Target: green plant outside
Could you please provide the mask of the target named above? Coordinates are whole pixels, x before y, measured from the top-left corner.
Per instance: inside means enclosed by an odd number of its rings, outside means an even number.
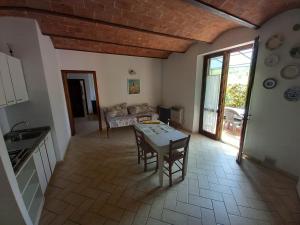
[[[227,85],[227,87],[225,101],[225,106],[229,107],[240,108],[244,108],[245,100],[246,102],[247,89],[247,85],[237,84]]]

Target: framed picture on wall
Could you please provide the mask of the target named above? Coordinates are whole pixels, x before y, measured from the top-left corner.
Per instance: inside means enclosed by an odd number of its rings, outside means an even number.
[[[140,79],[128,79],[127,82],[128,90],[128,94],[140,94]]]

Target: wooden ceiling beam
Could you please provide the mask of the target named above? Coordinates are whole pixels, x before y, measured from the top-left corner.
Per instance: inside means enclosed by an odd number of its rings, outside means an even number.
[[[45,35],[55,38],[64,38],[73,40],[86,41],[96,42],[106,44],[110,44],[122,47],[134,48],[138,48],[148,50],[158,51],[171,52],[183,53],[185,51],[177,51],[164,49],[152,48],[135,45],[131,45],[123,44],[107,41],[103,41],[92,39],[79,37],[75,37],[67,35],[61,35],[49,32],[41,32]]]
[[[52,36],[51,39],[55,48],[59,49],[82,51],[100,53],[110,54],[123,55],[141,57],[143,57],[165,59],[172,53],[168,51],[155,50],[147,49],[136,47],[124,46],[115,44],[103,43],[95,41],[84,40],[62,37],[58,37]]]
[[[200,0],[185,0],[196,7],[203,9],[211,13],[224,18],[224,19],[229,20],[238,24],[242,26],[247,27],[252,29],[256,29],[260,27],[259,26],[248,21],[230,13],[220,9],[212,5],[207,3]]]

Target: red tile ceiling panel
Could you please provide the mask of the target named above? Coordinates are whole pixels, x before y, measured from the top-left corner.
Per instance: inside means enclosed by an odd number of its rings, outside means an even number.
[[[0,5],[5,6],[20,6],[43,10],[92,19],[135,28],[168,35],[208,42],[212,42],[217,36],[225,31],[238,26],[236,23],[226,20],[203,9],[195,7],[191,4],[182,0],[94,0],[21,0],[11,1],[2,1]]]
[[[185,52],[194,41],[171,37],[124,28],[109,25],[101,23],[69,17],[36,11],[24,10],[16,10],[0,9],[0,15],[21,16],[32,18],[37,20],[43,33],[49,35],[63,36],[104,42],[139,47],[154,49],[157,49],[175,52]]]

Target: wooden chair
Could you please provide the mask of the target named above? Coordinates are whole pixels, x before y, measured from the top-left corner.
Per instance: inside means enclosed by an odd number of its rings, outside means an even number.
[[[133,127],[134,129],[136,141],[138,152],[138,164],[140,164],[140,162],[141,158],[144,162],[144,171],[147,171],[147,165],[152,163],[156,163],[156,172],[158,168],[158,156],[156,152],[145,140],[144,134],[140,131]],[[157,158],[153,161],[147,161],[154,158]]]
[[[169,148],[169,152],[168,154],[164,156],[164,161],[167,162],[168,166],[167,168],[164,163],[164,174],[166,174],[169,178],[169,186],[172,186],[172,175],[177,172],[182,171],[182,180],[184,180],[184,178],[185,170],[184,172],[186,160],[185,159],[190,139],[190,134],[188,137],[178,140],[174,141],[170,140]],[[179,168],[176,171],[172,171],[172,168],[174,164]],[[166,169],[168,172],[167,174],[165,171]]]

